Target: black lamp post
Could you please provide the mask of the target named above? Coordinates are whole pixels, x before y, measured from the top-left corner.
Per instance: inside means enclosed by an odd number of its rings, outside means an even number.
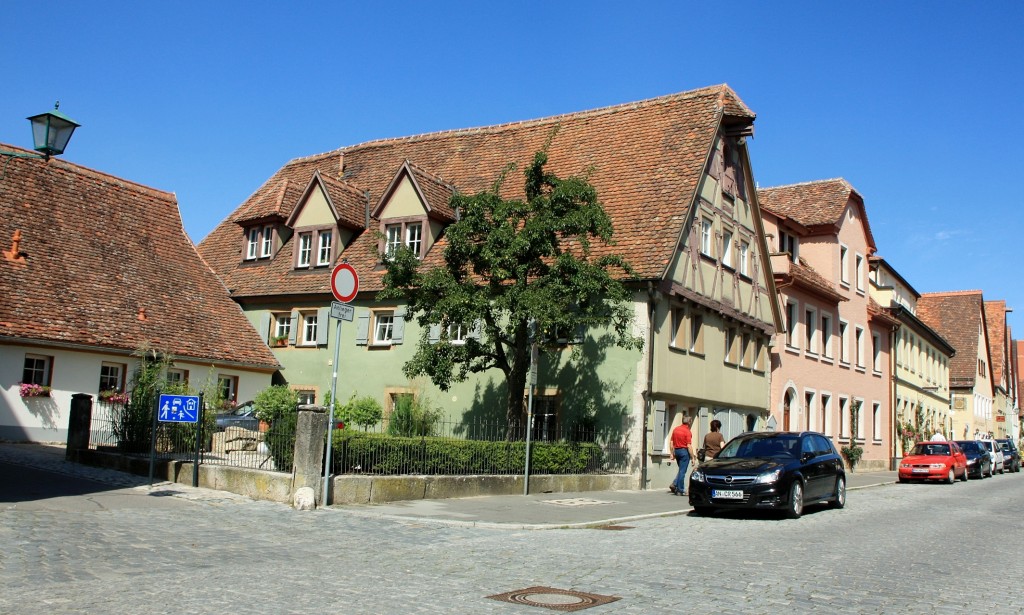
[[[42,153],[44,158],[48,159],[51,155],[58,155],[62,154],[75,129],[80,125],[58,111],[59,107],[59,101],[56,102],[54,110],[26,118],[31,122],[34,142],[34,149]]]

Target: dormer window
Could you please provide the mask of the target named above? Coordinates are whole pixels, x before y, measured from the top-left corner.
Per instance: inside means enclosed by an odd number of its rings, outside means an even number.
[[[268,258],[272,255],[273,239],[273,225],[266,225],[261,227],[253,227],[248,230],[245,256],[245,260],[255,260],[263,258]]]
[[[300,269],[305,268],[330,266],[334,259],[334,248],[336,243],[334,239],[334,229],[330,227],[315,229],[297,230],[296,234],[297,240],[295,251],[296,257],[295,266]]]
[[[405,246],[414,252],[417,258],[422,258],[423,238],[423,223],[419,221],[409,221],[398,223],[385,224],[385,255],[389,258],[393,256],[399,247]]]

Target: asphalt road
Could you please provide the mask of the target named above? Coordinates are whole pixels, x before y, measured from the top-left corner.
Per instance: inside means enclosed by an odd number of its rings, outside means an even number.
[[[139,486],[137,478],[95,469],[82,470],[93,483],[62,494],[56,485],[74,485],[40,467],[19,476],[31,485],[12,488],[8,473],[22,470],[0,465],[0,613],[492,613],[536,615],[551,611],[533,606],[528,601],[566,604],[579,599],[536,589],[517,604],[488,597],[539,586],[619,598],[585,612],[597,613],[1020,613],[1024,607],[1016,582],[1022,575],[1024,473],[948,485],[936,484],[888,485],[850,492],[845,510],[814,509],[797,521],[770,515],[731,514],[710,518],[687,515],[637,520],[624,529],[508,530],[365,518],[334,509],[300,513],[282,505],[177,485]]]

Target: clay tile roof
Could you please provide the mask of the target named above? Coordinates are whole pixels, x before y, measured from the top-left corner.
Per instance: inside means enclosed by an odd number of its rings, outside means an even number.
[[[820,274],[801,257],[798,263],[789,262],[789,276],[791,276],[794,282],[807,289],[816,291],[837,302],[849,300],[837,289],[835,284]]]
[[[841,223],[843,214],[851,200],[862,209],[864,224],[869,246],[874,247],[875,243],[869,226],[862,196],[844,179],[836,178],[768,188],[759,188],[757,192],[759,205],[764,210],[783,218],[790,219],[813,231],[822,227],[836,227]]]
[[[351,228],[359,230],[365,229],[366,221],[367,200],[364,192],[346,182],[328,177],[320,176],[327,191],[332,204],[335,208],[340,223]]]
[[[448,222],[455,221],[455,212],[450,205],[450,198],[456,191],[452,185],[412,163],[408,163],[417,184],[426,200],[432,216]]]
[[[442,210],[434,190],[454,189],[466,195],[489,189],[510,162],[518,165],[501,189],[506,198],[523,198],[522,172],[550,139],[548,171],[564,176],[587,174],[613,222],[613,246],[594,245],[594,255],[621,253],[642,279],[661,279],[672,259],[717,131],[724,120],[749,123],[755,116],[728,86],[720,85],[622,105],[528,121],[366,142],[329,153],[289,162],[199,244],[199,250],[237,296],[330,292],[328,270],[317,276],[291,270],[292,240],[284,245],[278,256],[255,267],[242,265],[243,233],[233,221],[238,212],[267,190],[273,190],[281,177],[287,177],[304,186],[315,169],[327,177],[337,177],[369,191],[369,203],[377,203],[405,161],[414,161],[417,182],[429,175],[436,179],[420,185],[431,207]],[[361,291],[380,290],[383,268],[379,267],[377,228],[367,229],[340,255],[359,271]],[[431,253],[444,246],[443,241],[436,243]]]
[[[920,320],[937,332],[957,350],[950,362],[950,385],[954,387],[970,387],[974,385],[978,367],[977,361],[979,357],[987,355],[987,350],[978,348],[979,328],[984,326],[983,299],[981,290],[923,293],[917,303],[917,315]]]
[[[990,358],[993,374],[994,384],[998,386],[1002,382],[1006,365],[1006,302],[1002,300],[995,301],[985,301],[984,305],[990,349]]]
[[[18,338],[50,343],[133,351],[146,344],[180,358],[236,364],[270,370],[279,364],[218,279],[201,258],[183,229],[175,195],[63,161],[16,158],[8,160],[0,190],[0,265],[0,338]],[[13,250],[13,236],[18,235],[18,251]],[[0,149],[19,151],[5,144]]]

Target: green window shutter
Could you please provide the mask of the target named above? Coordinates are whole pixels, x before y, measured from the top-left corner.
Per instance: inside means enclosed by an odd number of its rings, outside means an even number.
[[[399,308],[395,310],[392,334],[392,344],[401,344],[404,342],[405,316],[407,312],[405,308]]]
[[[316,344],[322,346],[327,345],[328,341],[330,318],[330,308],[326,307],[318,308],[317,317],[317,327]]]
[[[356,345],[367,345],[368,340],[370,313],[361,313],[356,320]]]
[[[664,447],[666,436],[666,409],[664,401],[659,400],[654,402],[654,414],[652,444],[652,451],[655,455],[664,453]]]
[[[289,342],[291,345],[295,345],[297,339],[298,331],[300,324],[299,316],[298,312],[293,311],[291,314],[291,324],[289,332]]]
[[[268,313],[260,316],[260,333],[261,337],[265,342],[269,341],[273,317],[272,313]]]

